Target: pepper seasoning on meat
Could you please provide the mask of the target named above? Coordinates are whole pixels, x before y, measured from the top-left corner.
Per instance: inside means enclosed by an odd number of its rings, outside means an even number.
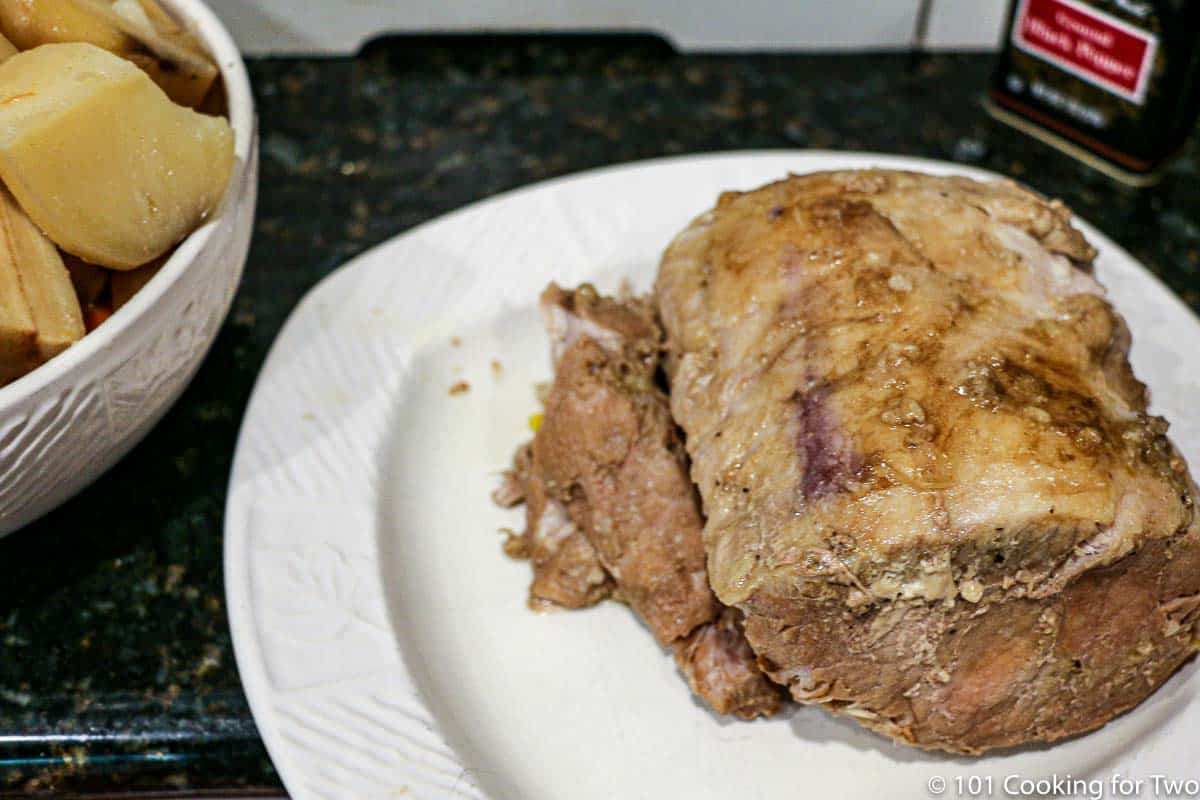
[[[1015,0],[1010,11],[1004,44],[988,92],[988,109],[995,117],[1064,150],[1128,184],[1143,185],[1154,182],[1163,166],[1185,143],[1200,112],[1200,4],[1190,0]]]

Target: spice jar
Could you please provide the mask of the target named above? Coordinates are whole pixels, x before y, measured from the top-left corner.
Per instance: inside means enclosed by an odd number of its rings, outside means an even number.
[[[1140,185],[1152,182],[1168,159],[1182,147],[1195,125],[1200,106],[1200,1],[1184,0],[1014,0],[1008,19],[1007,34],[988,92],[988,109],[993,115],[1084,160],[1119,179]]]

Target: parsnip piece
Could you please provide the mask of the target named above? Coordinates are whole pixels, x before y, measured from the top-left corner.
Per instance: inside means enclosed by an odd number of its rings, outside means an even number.
[[[137,2],[142,8],[144,13],[158,31],[168,35],[186,34],[185,30],[170,13],[165,10],[157,0],[116,0],[120,2]]]
[[[161,268],[167,258],[160,258],[151,263],[133,270],[114,272],[111,278],[111,286],[112,308],[114,312],[127,303]]]
[[[116,269],[131,269],[151,261],[186,236],[215,209],[223,194],[233,166],[233,134],[226,119],[203,115],[172,103],[145,73],[126,60],[89,44],[55,44],[20,53],[0,66],[0,177],[35,223],[62,249],[92,263]]]
[[[20,279],[12,253],[8,247],[0,247],[0,385],[4,385],[34,368],[39,362],[36,337],[36,330],[30,310],[21,287]]]
[[[0,32],[20,50],[27,50],[43,44],[65,42],[87,42],[117,53],[123,53],[134,48],[134,41],[109,19],[90,8],[82,6],[74,0],[0,0]]]
[[[18,52],[17,48],[6,38],[2,35],[0,35],[0,63],[2,63],[10,57]]]
[[[117,0],[111,3],[106,0],[72,0],[98,16],[103,16],[142,46],[146,52],[120,53],[143,69],[175,102],[195,108],[203,101],[219,74],[218,68],[199,43],[162,8],[151,0]]]
[[[135,52],[124,56],[144,71],[167,95],[174,102],[192,108],[199,108],[209,93],[218,74],[216,67],[210,63],[202,70],[196,70],[167,61],[149,53]]]
[[[30,310],[36,332],[39,357],[49,360],[86,334],[81,309],[70,276],[56,248],[21,209],[8,191],[0,189],[0,219],[4,239],[17,270],[24,296]]]
[[[136,29],[137,33],[130,32],[135,38],[139,35],[157,35],[158,32],[154,23],[150,18],[145,7],[137,0],[97,0],[93,2],[107,3],[113,12],[129,25]]]

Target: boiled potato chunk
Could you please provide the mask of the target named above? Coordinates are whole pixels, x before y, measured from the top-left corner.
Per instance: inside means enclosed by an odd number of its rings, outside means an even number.
[[[81,338],[85,332],[80,305],[70,276],[57,249],[34,224],[7,191],[0,189],[0,240],[18,273],[23,293],[35,327],[39,359],[45,360],[53,357]]]
[[[151,261],[185,237],[214,210],[223,195],[234,162],[233,134],[226,119],[204,115],[174,104],[145,73],[127,61],[90,44],[49,44],[21,53],[0,64],[0,177],[35,223],[64,250],[94,264],[116,269],[131,269]]]
[[[72,0],[0,0],[0,32],[22,51],[47,43],[66,42],[88,42],[113,52],[124,52],[134,47],[134,41],[109,20]]]

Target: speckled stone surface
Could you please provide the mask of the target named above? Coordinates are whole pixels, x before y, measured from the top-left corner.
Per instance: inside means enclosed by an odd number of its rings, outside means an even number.
[[[1064,200],[1134,253],[1192,305],[1200,308],[1200,178],[1194,146],[1174,165],[1161,187],[1130,190],[987,118],[978,104],[991,61],[984,55],[680,56],[650,39],[535,38],[531,39],[392,39],[352,59],[256,61],[250,64],[261,120],[262,174],[256,234],[241,291],[212,353],[182,400],[128,458],[61,510],[0,543],[0,793],[59,789],[279,787],[239,687],[222,599],[221,530],[225,490],[238,424],[258,369],[284,319],[307,289],[352,255],[422,221],[488,195],[542,179],[605,164],[686,152],[787,147],[882,151],[956,160],[1006,173]]]

